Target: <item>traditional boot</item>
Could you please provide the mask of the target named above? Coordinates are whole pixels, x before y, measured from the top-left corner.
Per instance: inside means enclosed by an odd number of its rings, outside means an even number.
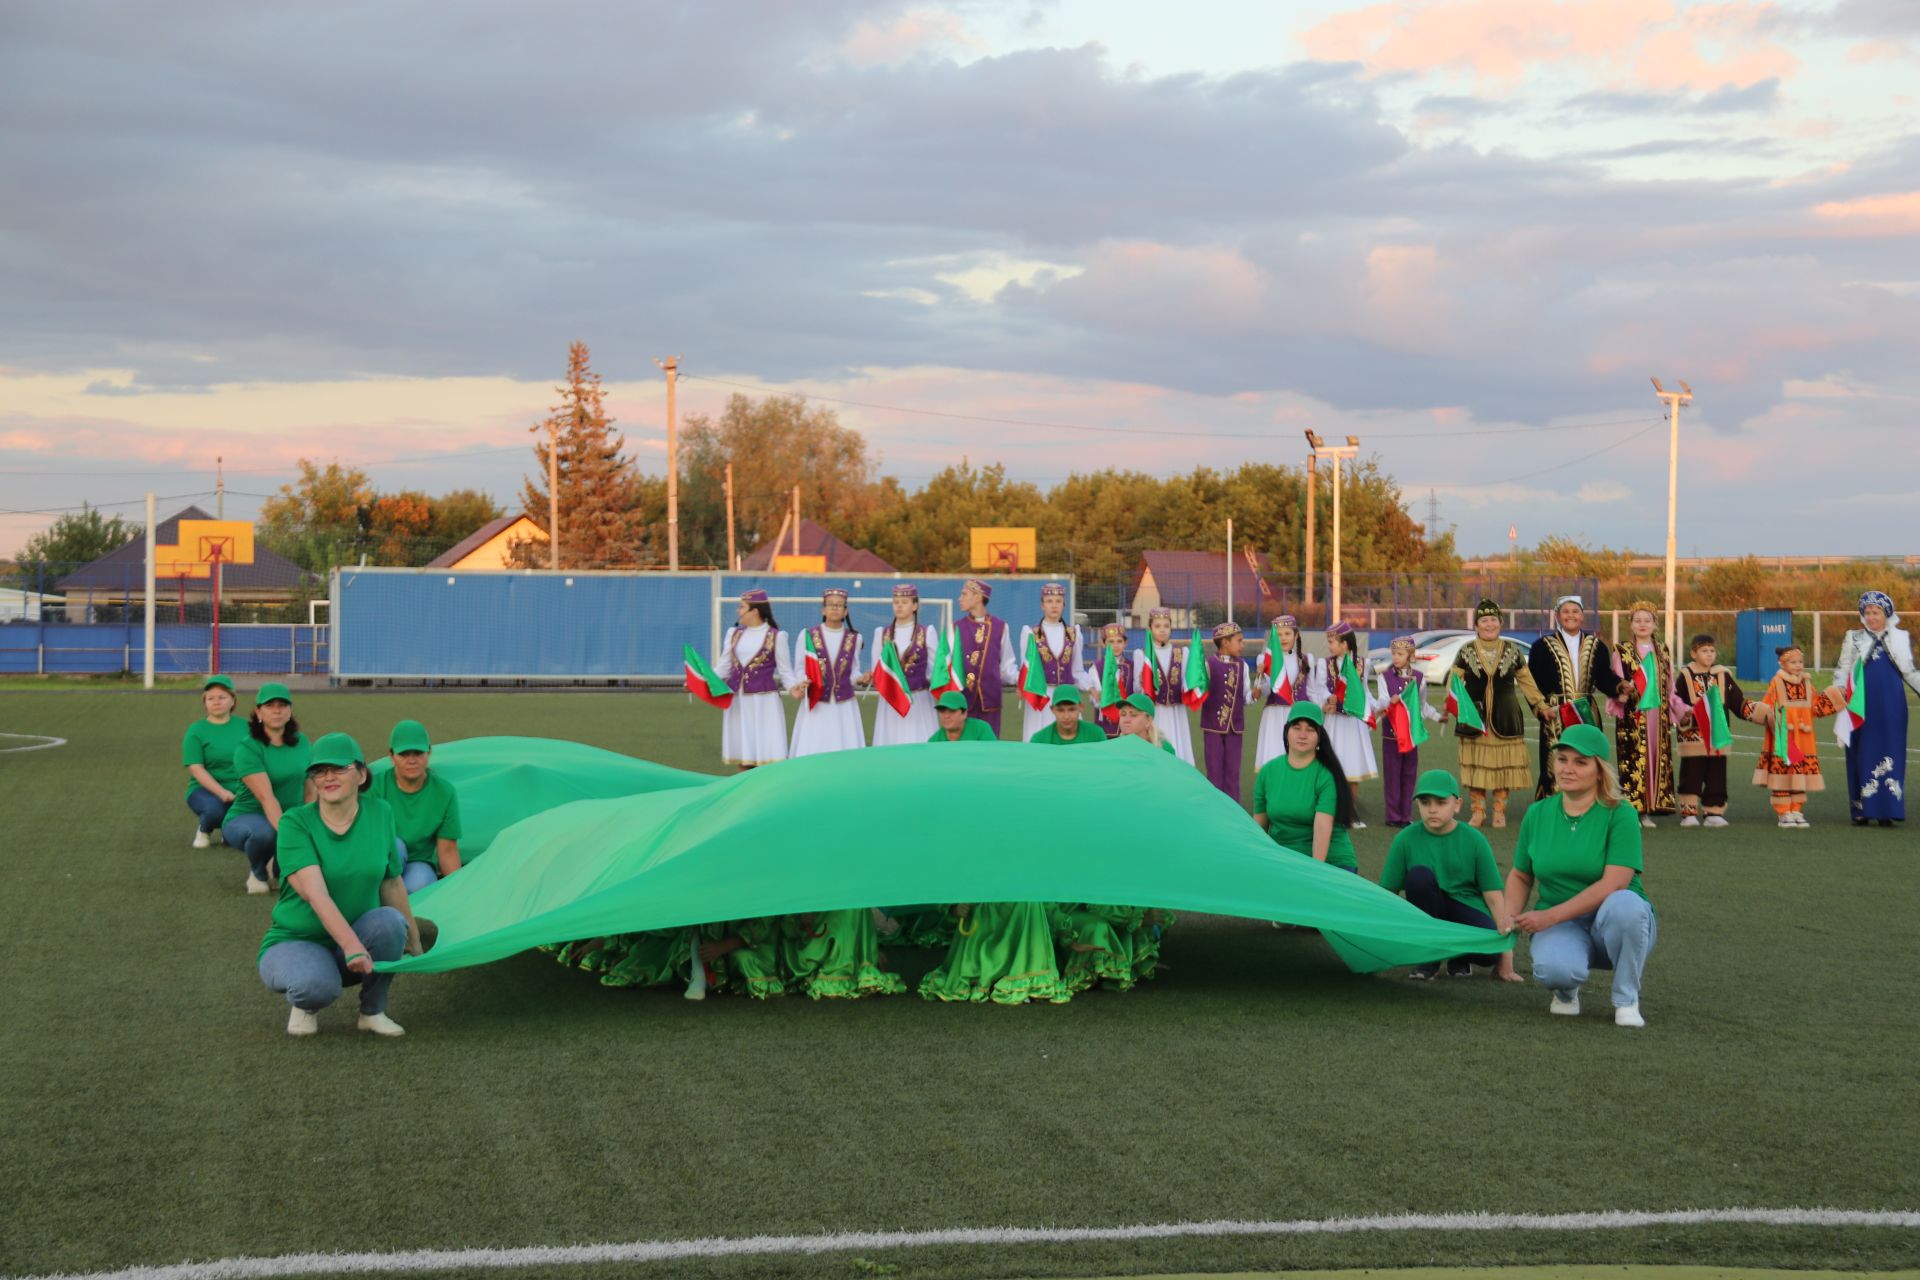
[[[1492,792],[1492,818],[1491,825],[1496,828],[1504,828],[1507,824],[1506,806],[1509,794],[1508,789],[1497,789]]]
[[[1468,793],[1470,798],[1471,812],[1469,823],[1471,827],[1478,828],[1484,826],[1486,815],[1486,792],[1482,790],[1469,788]]]

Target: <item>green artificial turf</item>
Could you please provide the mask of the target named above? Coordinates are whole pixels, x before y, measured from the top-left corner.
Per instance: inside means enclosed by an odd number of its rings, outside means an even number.
[[[0,1275],[299,1251],[453,1248],[956,1226],[1049,1226],[1473,1211],[1522,1212],[1785,1206],[1910,1210],[1920,1206],[1919,1018],[1905,983],[1918,970],[1914,831],[1850,828],[1837,791],[1814,799],[1811,831],[1779,831],[1737,757],[1733,828],[1649,833],[1646,879],[1662,928],[1644,989],[1645,1031],[1613,1027],[1600,974],[1581,1020],[1549,1018],[1538,987],[1351,975],[1314,934],[1219,918],[1187,919],[1169,937],[1162,979],[1130,994],[1093,993],[1058,1008],[953,1007],[904,998],[853,1003],[685,1001],[674,991],[613,991],[534,953],[478,969],[396,981],[390,1010],[409,1035],[391,1043],[354,1033],[350,999],[323,1014],[320,1037],[286,1038],[284,1003],[261,987],[252,966],[268,903],[242,894],[243,859],[231,849],[192,850],[177,745],[199,702],[192,691],[0,694],[0,732],[60,736],[66,747],[0,755],[5,981],[0,1027]],[[1700,1226],[1579,1233],[1420,1233],[919,1249],[671,1264],[672,1275],[1096,1275],[1370,1266],[1653,1263],[1855,1269],[1911,1266],[1920,1243],[1912,1230]],[[676,694],[299,693],[296,713],[309,732],[345,729],[374,749],[395,719],[417,715],[441,740],[495,732],[574,738],[683,767],[717,769],[718,715]],[[1125,815],[1080,810],[1063,795],[1058,824],[1033,843],[1125,840]],[[1364,871],[1376,875],[1389,840],[1374,782],[1362,794],[1376,825],[1355,835]],[[868,831],[857,813],[826,816],[831,838],[894,841],[912,857],[916,831]],[[930,797],[925,824],[960,823],[991,797]],[[934,958],[904,951],[895,964],[914,979]],[[1450,740],[1438,737],[1422,763],[1452,765]],[[1514,830],[1490,834],[1504,866]],[[598,1266],[523,1274],[625,1273]]]

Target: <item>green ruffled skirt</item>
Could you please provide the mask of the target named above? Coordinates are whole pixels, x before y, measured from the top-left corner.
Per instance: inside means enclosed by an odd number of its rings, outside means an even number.
[[[790,916],[781,923],[780,960],[793,986],[815,999],[832,998],[847,999],[870,995],[901,994],[907,989],[902,978],[879,967],[879,942],[870,908],[854,908],[815,913],[812,917]]]
[[[924,977],[918,991],[927,999],[946,1001],[991,1002],[1012,1005],[1036,1001],[1066,1003],[1072,994],[1062,977],[1055,955],[1055,911],[1040,903],[984,903],[973,905],[967,918],[959,923],[943,964]]]

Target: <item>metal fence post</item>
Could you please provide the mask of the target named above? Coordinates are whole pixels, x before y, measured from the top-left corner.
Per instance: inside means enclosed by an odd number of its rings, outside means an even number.
[[[1822,669],[1822,612],[1817,609],[1813,611],[1813,663],[1811,664],[1814,669]]]

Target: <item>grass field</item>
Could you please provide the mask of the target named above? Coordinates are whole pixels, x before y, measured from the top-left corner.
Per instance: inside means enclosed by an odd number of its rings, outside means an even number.
[[[1059,1008],[948,1007],[909,998],[852,1003],[684,1001],[674,992],[610,991],[540,955],[395,984],[391,1011],[409,1035],[392,1043],[353,1034],[349,999],[304,1043],[284,1036],[285,1007],[253,973],[266,902],[244,896],[237,852],[193,849],[176,760],[193,693],[0,693],[0,732],[59,736],[66,747],[0,755],[6,993],[0,1023],[0,1275],[76,1271],[246,1255],[999,1226],[1108,1226],[1190,1220],[1751,1207],[1920,1208],[1920,1012],[1905,984],[1920,968],[1913,830],[1851,829],[1837,792],[1815,800],[1811,832],[1777,831],[1757,789],[1737,785],[1732,829],[1651,833],[1646,877],[1662,926],[1645,987],[1646,1031],[1620,1031],[1605,1016],[1604,976],[1590,989],[1588,1018],[1550,1019],[1538,987],[1350,975],[1316,936],[1216,917],[1185,920],[1167,942],[1168,974],[1130,995],[1091,994]],[[1920,1237],[1913,1229],[1720,1225],[1601,1231],[1413,1232],[931,1247],[672,1263],[677,1275],[973,1277],[1572,1262],[1860,1269],[1914,1265]],[[571,738],[685,767],[717,769],[717,716],[672,694],[298,694],[307,730],[346,729],[374,747],[397,717],[419,715],[441,739],[506,732]],[[1055,840],[1123,839],[1123,815],[1076,811],[1065,796]],[[1376,875],[1391,832],[1356,832],[1363,870]],[[602,1276],[631,1266],[534,1267],[523,1275]],[[914,832],[863,832],[852,816],[841,833],[912,844]],[[967,821],[965,809],[928,808],[926,824]],[[896,965],[914,979],[933,958],[906,951]],[[1504,866],[1512,831],[1491,833]],[[1443,740],[1425,763],[1453,764]]]

